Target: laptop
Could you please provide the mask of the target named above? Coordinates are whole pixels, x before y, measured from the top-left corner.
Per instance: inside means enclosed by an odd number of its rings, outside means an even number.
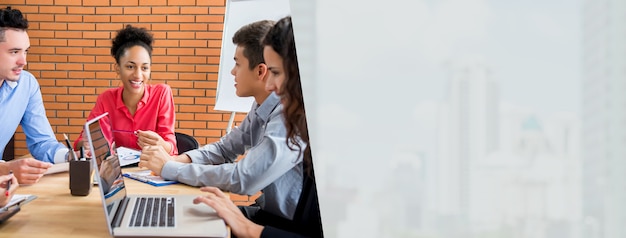
[[[108,143],[104,137],[100,125],[100,120],[109,114],[105,113],[85,123],[84,129],[91,150],[92,159],[95,163],[96,177],[100,187],[99,191],[102,199],[108,228],[111,236],[116,237],[226,237],[227,231],[224,221],[216,215],[215,210],[204,204],[195,205],[192,201],[197,195],[128,195],[126,190],[119,160],[113,155]]]

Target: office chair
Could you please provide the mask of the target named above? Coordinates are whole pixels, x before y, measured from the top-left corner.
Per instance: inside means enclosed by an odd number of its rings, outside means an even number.
[[[197,140],[192,136],[183,133],[177,132],[175,132],[175,136],[177,141],[177,145],[178,153],[181,154],[187,151],[199,148],[199,144]]]

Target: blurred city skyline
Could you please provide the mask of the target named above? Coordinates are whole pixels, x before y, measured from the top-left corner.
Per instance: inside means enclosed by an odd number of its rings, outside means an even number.
[[[416,73],[420,82],[430,86],[414,89],[426,99],[440,100],[445,97],[444,84],[448,67],[459,62],[478,61],[489,69],[491,76],[500,83],[500,95],[502,100],[524,107],[532,108],[541,112],[566,111],[580,112],[581,97],[582,29],[582,7],[581,0],[567,1],[562,0],[542,1],[498,1],[478,0],[460,1],[450,0],[448,1],[419,1],[417,12],[421,15],[422,22],[418,23],[420,30],[416,32],[417,46],[420,50],[416,58],[418,63]],[[432,90],[438,83],[441,90]]]
[[[360,48],[343,48],[319,52],[314,59],[319,66],[314,77],[323,79],[314,86],[324,89],[324,97],[314,98],[317,106],[312,109],[313,138],[316,166],[325,168],[317,171],[320,194],[332,194],[339,190],[354,189],[355,197],[334,200],[321,198],[321,204],[335,204],[335,209],[325,210],[324,218],[338,223],[338,227],[328,227],[329,235],[343,237],[395,235],[405,237],[530,237],[535,238],[582,237],[582,197],[580,140],[582,92],[582,1],[516,1],[458,0],[438,1],[415,1],[410,10],[398,9],[396,15],[412,14],[412,26],[400,29],[407,35],[396,39],[394,30],[386,29],[370,37],[381,45],[370,45],[367,51],[370,57],[359,60],[362,65],[375,65],[385,70],[362,72],[379,83],[358,83],[360,72],[336,70],[328,65],[352,66],[345,56],[361,56]],[[327,44],[350,45],[350,41],[330,36],[336,33],[322,30],[327,25],[336,23],[321,18],[316,20],[318,34],[314,44],[323,47]],[[352,33],[369,32],[367,25],[348,17],[343,24],[350,24]],[[404,60],[381,62],[380,55],[402,55]],[[339,134],[343,136],[315,142],[315,133],[322,135]],[[349,98],[342,97],[346,88],[353,88],[356,82],[359,90],[353,90]],[[409,77],[393,77],[395,71],[403,72],[410,71]],[[392,140],[351,140],[349,138],[387,138]],[[336,102],[338,97],[352,105],[348,107]],[[374,157],[373,164],[361,159]],[[379,150],[361,150],[364,148],[388,148]],[[375,98],[365,92],[378,92]],[[368,210],[379,216],[368,216]]]

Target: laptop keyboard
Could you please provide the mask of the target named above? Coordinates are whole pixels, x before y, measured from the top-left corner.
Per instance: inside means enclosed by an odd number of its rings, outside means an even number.
[[[135,205],[129,226],[134,227],[174,227],[175,221],[175,212],[174,214],[175,201],[173,197],[136,197]]]

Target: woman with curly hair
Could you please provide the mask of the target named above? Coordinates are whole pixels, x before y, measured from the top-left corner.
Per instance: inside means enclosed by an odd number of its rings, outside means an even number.
[[[96,103],[86,120],[90,120],[108,111],[109,115],[101,120],[103,133],[110,145],[115,141],[115,146],[122,146],[139,150],[146,146],[161,146],[171,155],[178,154],[174,131],[175,113],[171,88],[165,84],[148,84],[150,79],[153,36],[144,28],[139,28],[129,25],[118,31],[116,36],[112,41],[111,54],[115,60],[114,68],[121,83],[120,87],[109,89],[98,96]],[[83,144],[83,132],[74,144],[77,149]]]

